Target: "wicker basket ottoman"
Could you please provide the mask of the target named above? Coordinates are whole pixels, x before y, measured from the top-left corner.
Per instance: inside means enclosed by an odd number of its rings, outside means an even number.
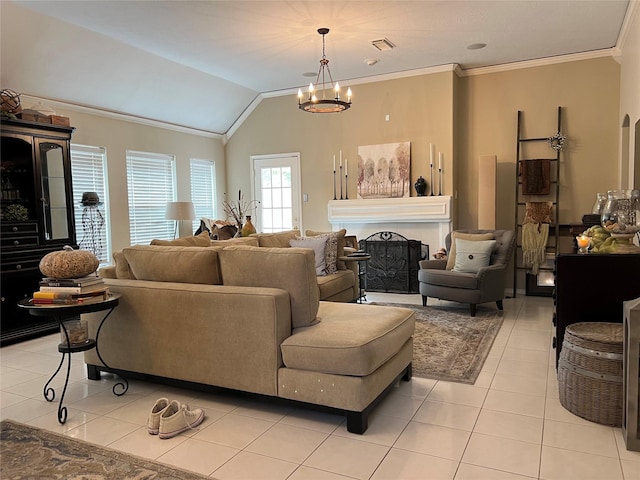
[[[561,404],[568,410],[578,416],[600,424],[618,427],[622,425],[623,403],[622,385],[623,373],[623,325],[615,323],[595,323],[586,322],[569,325],[566,330],[558,366],[559,395]]]

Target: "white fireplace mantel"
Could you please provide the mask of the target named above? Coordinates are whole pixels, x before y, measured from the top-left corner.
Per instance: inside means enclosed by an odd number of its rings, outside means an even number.
[[[335,231],[346,227],[348,235],[356,235],[359,240],[381,231],[392,231],[411,239],[419,240],[423,243],[428,244],[432,253],[444,244],[444,238],[451,230],[451,208],[452,200],[450,196],[424,196],[417,197],[343,200],[332,200],[328,202],[328,219]]]

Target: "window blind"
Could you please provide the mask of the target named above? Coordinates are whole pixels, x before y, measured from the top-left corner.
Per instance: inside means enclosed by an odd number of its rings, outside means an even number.
[[[200,223],[200,218],[216,219],[215,202],[215,163],[209,160],[195,159],[191,159],[190,164],[191,196],[191,200],[194,205],[196,214],[196,219],[193,223],[193,229],[194,233],[199,227]]]
[[[105,147],[100,147],[71,144],[71,160],[73,201],[76,235],[76,239],[81,249],[92,251],[98,258],[101,264],[109,263],[111,258],[110,231],[109,213],[108,208],[106,151]],[[86,207],[81,204],[83,192],[96,192],[103,204],[95,207]]]
[[[174,222],[165,218],[166,206],[168,202],[176,201],[176,186],[175,157],[171,155],[133,151],[127,151],[126,155],[130,234],[130,245],[141,244],[148,245],[152,239],[173,239],[174,233]]]

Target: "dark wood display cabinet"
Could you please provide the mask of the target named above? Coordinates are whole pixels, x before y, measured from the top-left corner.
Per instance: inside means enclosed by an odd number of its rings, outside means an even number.
[[[566,327],[571,324],[582,322],[608,322],[623,323],[623,302],[640,297],[640,254],[561,254],[556,257],[554,304],[554,314],[553,321],[556,328],[556,333],[553,342],[556,352],[556,366],[557,366]]]
[[[17,306],[18,301],[31,297],[34,291],[38,290],[38,283],[42,276],[39,270],[39,262],[43,256],[64,246],[76,244],[71,180],[70,143],[73,128],[41,123],[3,119],[0,123],[1,142],[0,147],[0,167],[1,189],[0,212],[0,294],[1,300],[0,345],[4,345],[55,331],[58,327],[56,319],[47,317],[33,317]]]

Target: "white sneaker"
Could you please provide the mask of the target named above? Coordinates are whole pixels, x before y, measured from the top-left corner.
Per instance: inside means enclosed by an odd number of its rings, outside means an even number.
[[[160,419],[161,414],[169,407],[169,400],[166,398],[159,398],[155,403],[149,415],[148,420],[147,426],[149,434],[154,435],[158,435],[159,431]]]
[[[199,408],[192,410],[186,405],[174,400],[169,405],[162,413],[160,417],[159,432],[159,436],[162,440],[174,437],[182,432],[196,427],[201,424],[204,419],[205,414],[203,409]]]

